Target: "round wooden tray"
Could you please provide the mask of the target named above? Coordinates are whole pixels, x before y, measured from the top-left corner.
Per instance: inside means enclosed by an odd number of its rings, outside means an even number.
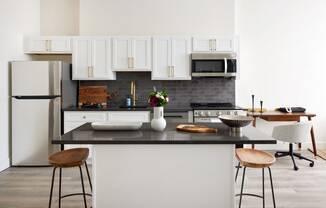
[[[181,131],[193,133],[215,133],[219,130],[218,129],[214,128],[212,128],[205,126],[201,125],[185,124],[180,124],[175,128],[179,131]]]

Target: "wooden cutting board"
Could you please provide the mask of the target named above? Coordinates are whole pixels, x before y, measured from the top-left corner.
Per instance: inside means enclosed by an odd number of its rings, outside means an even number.
[[[181,131],[193,133],[215,133],[219,130],[218,129],[214,128],[212,128],[205,126],[201,125],[185,124],[180,124],[175,128],[179,131]]]
[[[81,86],[79,87],[79,91],[78,102],[79,106],[82,106],[84,104],[99,104],[103,106],[106,106],[107,104],[108,95],[107,86]]]

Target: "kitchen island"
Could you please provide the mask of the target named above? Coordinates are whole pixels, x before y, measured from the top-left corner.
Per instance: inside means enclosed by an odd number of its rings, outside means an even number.
[[[241,135],[231,133],[225,125],[208,123],[203,125],[218,128],[217,133],[190,133],[180,132],[176,130],[177,123],[168,123],[167,128],[162,132],[152,131],[149,123],[144,123],[141,129],[136,131],[94,131],[88,123],[53,140],[52,144],[93,144],[92,173],[93,179],[93,208],[100,208],[206,208],[214,208],[218,207],[229,208],[234,207],[234,166],[235,162],[234,157],[235,144],[276,144],[276,140],[262,133],[257,129],[250,126],[244,128]]]

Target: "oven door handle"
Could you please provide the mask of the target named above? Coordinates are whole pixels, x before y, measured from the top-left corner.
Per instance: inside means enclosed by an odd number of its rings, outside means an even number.
[[[225,76],[227,73],[228,66],[227,62],[227,58],[224,58],[224,70]]]

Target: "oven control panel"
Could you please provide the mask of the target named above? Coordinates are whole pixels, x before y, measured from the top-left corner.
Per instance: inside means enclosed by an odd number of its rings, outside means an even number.
[[[245,116],[247,115],[247,111],[243,110],[194,110],[194,122],[197,123],[201,123],[205,122],[208,123],[214,123],[221,122],[219,118],[218,120],[218,116],[223,115],[238,115]]]

